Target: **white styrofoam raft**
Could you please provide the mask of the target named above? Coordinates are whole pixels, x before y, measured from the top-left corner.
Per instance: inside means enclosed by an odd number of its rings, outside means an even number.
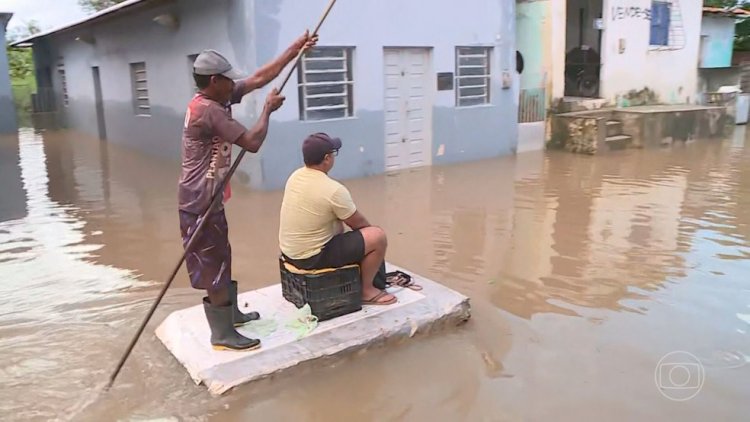
[[[318,323],[312,331],[307,332],[298,326],[289,325],[301,314],[297,308],[282,297],[280,284],[240,294],[237,301],[245,312],[251,309],[260,312],[263,321],[238,328],[239,332],[250,337],[259,338],[263,344],[260,349],[245,352],[215,351],[210,344],[210,332],[204,313],[202,304],[174,312],[167,317],[156,330],[157,337],[184,367],[197,384],[203,383],[213,395],[221,394],[238,385],[260,379],[310,360],[344,354],[392,337],[411,336],[439,321],[449,320],[458,323],[470,318],[469,298],[435,282],[389,264],[388,271],[401,270],[411,274],[415,282],[424,288],[420,291],[402,288],[392,288],[388,291],[398,297],[398,303],[385,306],[364,306],[361,311]]]

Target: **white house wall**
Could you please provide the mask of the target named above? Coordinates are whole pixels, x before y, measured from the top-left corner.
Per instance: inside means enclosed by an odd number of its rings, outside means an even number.
[[[673,0],[673,7],[679,6],[681,12],[684,44],[669,50],[661,50],[650,46],[650,21],[646,13],[633,13],[634,10],[651,10],[651,0],[605,0],[604,17],[605,30],[603,36],[603,66],[601,74],[601,96],[613,103],[622,102],[622,98],[627,98],[630,92],[648,89],[656,94],[661,103],[695,103],[697,87],[697,74],[702,12],[702,2],[695,0]],[[619,50],[622,41],[625,51]]]

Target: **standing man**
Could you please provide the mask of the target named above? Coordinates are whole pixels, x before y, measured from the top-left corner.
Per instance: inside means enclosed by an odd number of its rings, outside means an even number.
[[[189,103],[185,118],[182,142],[182,167],[178,195],[180,228],[184,248],[198,224],[200,216],[205,212],[231,165],[231,150],[233,143],[255,154],[259,150],[266,137],[271,113],[280,108],[284,100],[276,88],[267,95],[262,113],[254,126],[248,129],[231,117],[231,105],[239,103],[244,95],[264,86],[277,77],[284,67],[292,61],[300,51],[312,48],[317,42],[317,36],[311,37],[307,31],[279,57],[262,67],[253,75],[243,79],[224,56],[213,50],[206,50],[200,53],[193,64],[193,76],[199,91]],[[222,202],[212,210],[202,232],[198,236],[185,260],[192,287],[208,291],[203,300],[204,309],[211,331],[211,343],[216,350],[251,350],[260,347],[260,340],[243,337],[234,328],[259,318],[258,312],[243,314],[237,306],[237,284],[231,276],[231,248],[228,238],[228,227],[223,205],[232,194],[227,183]]]

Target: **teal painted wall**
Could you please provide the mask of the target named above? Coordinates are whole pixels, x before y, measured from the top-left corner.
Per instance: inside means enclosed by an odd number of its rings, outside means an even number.
[[[545,54],[544,25],[550,11],[548,1],[537,1],[533,2],[517,3],[516,39],[518,51],[523,55],[525,69],[521,76],[520,88],[525,90],[544,87],[544,60]]]
[[[701,68],[725,68],[731,66],[733,47],[735,32],[735,20],[730,17],[714,17],[709,16],[703,17],[701,33],[702,38],[701,47]]]

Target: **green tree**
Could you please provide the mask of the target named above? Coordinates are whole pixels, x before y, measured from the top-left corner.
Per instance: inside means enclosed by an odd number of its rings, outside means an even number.
[[[37,22],[33,21],[26,22],[24,26],[13,30],[7,34],[7,41],[6,50],[8,58],[9,72],[11,78],[12,90],[16,108],[20,113],[20,115],[27,115],[32,111],[31,100],[31,94],[36,91],[36,82],[34,69],[33,54],[31,48],[24,48],[10,47],[10,43],[40,32],[41,29]]]
[[[734,49],[739,50],[746,51],[750,50],[750,19],[746,18],[737,21],[735,31],[735,38]],[[750,1],[728,0],[704,0],[704,6],[726,8],[735,7],[739,7],[746,10],[750,10]]]
[[[120,3],[125,0],[78,0],[78,4],[86,11],[91,12],[97,12],[113,6]]]
[[[8,48],[7,51],[9,67],[9,71],[11,79],[14,83],[27,80],[33,73],[34,68],[33,63],[33,58],[30,50],[26,49]]]
[[[733,0],[704,0],[703,3],[704,6],[713,7],[717,7],[726,8],[736,6],[739,4],[737,3],[742,3],[741,1]]]
[[[746,19],[737,23],[735,29],[735,40],[734,49],[737,50],[746,51],[750,50],[750,19]]]
[[[31,78],[33,78],[34,68],[32,51],[28,48],[24,48],[10,47],[10,43],[27,37],[42,31],[39,25],[36,21],[32,20],[25,23],[25,25],[12,31],[7,35],[8,45],[6,45],[6,50],[8,58],[9,68],[11,79],[14,83],[26,83]]]

